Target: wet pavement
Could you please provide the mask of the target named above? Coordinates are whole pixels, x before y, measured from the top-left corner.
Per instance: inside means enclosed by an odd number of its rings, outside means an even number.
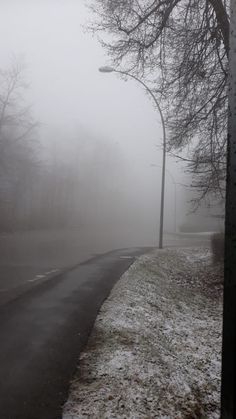
[[[133,262],[137,256],[148,250],[147,248],[132,248],[134,249],[118,250],[101,255],[84,262],[68,271],[53,275],[49,281],[39,282],[35,281],[37,285],[26,290],[0,307],[0,418],[5,419],[57,419],[61,418],[62,405],[66,400],[69,387],[69,382],[77,365],[79,353],[86,342],[100,306],[109,293],[114,284]]]

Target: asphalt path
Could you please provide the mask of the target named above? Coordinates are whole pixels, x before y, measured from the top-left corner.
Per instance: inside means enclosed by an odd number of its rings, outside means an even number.
[[[95,254],[104,253],[111,249],[128,248],[139,246],[156,246],[159,242],[154,230],[152,236],[149,231],[146,234],[138,232],[136,234],[128,229],[121,228],[116,230],[104,227],[96,230],[77,228],[54,231],[39,231],[19,232],[4,234],[0,234],[0,306],[22,294],[31,288],[36,286],[44,281],[51,280],[56,274],[65,272],[71,267],[90,258]],[[202,245],[209,244],[209,235],[203,234],[170,234],[164,236],[164,246],[183,246]]]
[[[140,246],[152,246],[150,240],[130,234],[129,230],[125,231],[122,229],[114,231],[106,226],[106,228],[95,229],[77,228],[62,230],[47,230],[9,233],[4,234],[0,234],[0,305],[9,301],[42,282],[49,280],[57,274],[62,273],[74,266],[98,254],[105,253],[112,249],[128,248]]]
[[[101,255],[84,262],[70,270],[58,274],[54,273],[50,280],[38,282],[36,286],[31,287],[24,292],[1,305],[0,312],[0,419],[57,419],[61,418],[62,407],[67,398],[69,384],[77,365],[79,353],[85,344],[94,322],[99,308],[115,283],[134,261],[135,257],[147,251],[147,248],[131,248],[133,249],[118,250]]]

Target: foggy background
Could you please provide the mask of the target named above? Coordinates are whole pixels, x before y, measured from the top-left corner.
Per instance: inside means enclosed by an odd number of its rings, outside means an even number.
[[[158,241],[162,153],[162,130],[159,116],[148,96],[137,83],[131,80],[123,81],[114,74],[102,74],[97,71],[99,67],[109,63],[97,39],[84,29],[91,16],[85,2],[78,0],[7,0],[1,0],[0,29],[1,44],[0,51],[0,69],[9,68],[12,62],[20,62],[24,67],[24,78],[29,87],[24,93],[24,101],[31,106],[31,113],[38,126],[31,138],[27,139],[27,147],[11,145],[15,152],[9,154],[8,169],[1,168],[2,178],[0,192],[3,198],[1,205],[1,241],[2,255],[12,258],[13,245],[5,245],[11,240],[8,235],[15,234],[15,239],[26,232],[30,235],[30,242],[24,234],[25,247],[15,251],[15,259],[20,261],[23,253],[27,256],[33,249],[32,242],[41,243],[41,251],[46,259],[64,253],[69,245],[71,258],[68,263],[76,262],[78,244],[89,242],[90,249],[108,250],[112,248],[136,245],[156,245]],[[209,230],[218,228],[219,221],[208,218],[205,209],[197,215],[186,217],[190,209],[191,192],[181,184],[192,183],[183,170],[183,164],[167,156],[165,215],[165,231],[173,233],[185,224],[195,224],[194,230]],[[38,257],[38,246],[33,257]],[[49,242],[54,245],[45,246]]]

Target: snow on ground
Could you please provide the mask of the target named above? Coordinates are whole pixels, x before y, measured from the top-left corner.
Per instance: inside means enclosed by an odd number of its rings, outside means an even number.
[[[102,307],[98,316],[87,346],[80,358],[78,372],[72,383],[69,399],[65,406],[63,419],[94,418],[110,419],[115,418],[158,418],[183,419],[205,418],[210,419],[219,418],[221,357],[222,301],[222,266],[212,266],[210,251],[206,249],[160,249],[139,258],[122,277]]]

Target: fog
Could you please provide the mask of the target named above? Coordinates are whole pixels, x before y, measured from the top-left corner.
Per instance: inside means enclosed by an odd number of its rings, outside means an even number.
[[[38,124],[32,145],[33,161],[22,163],[13,180],[9,172],[4,174],[9,193],[2,210],[4,215],[1,230],[6,236],[3,246],[7,255],[6,239],[10,244],[9,234],[24,237],[25,251],[20,245],[13,251],[14,246],[9,244],[9,250],[17,262],[28,263],[27,257],[36,258],[43,254],[42,259],[47,260],[49,253],[52,260],[44,263],[51,265],[76,263],[79,259],[79,246],[84,246],[92,252],[109,250],[120,247],[158,245],[162,152],[162,130],[160,117],[152,102],[140,85],[131,80],[123,81],[114,74],[102,74],[97,71],[99,67],[109,62],[97,39],[84,29],[91,16],[84,2],[80,0],[11,0],[1,1],[0,36],[3,41],[0,48],[1,69],[9,68],[13,61],[24,63],[24,77],[29,87],[24,93],[25,101],[31,105],[31,113]],[[164,230],[172,234],[184,223],[189,210],[188,191],[181,185],[188,182],[181,163],[168,156],[167,162]],[[40,231],[40,245],[32,245],[32,238]],[[69,256],[62,260],[68,247]],[[20,161],[16,155],[11,164]],[[15,203],[17,192],[20,198]],[[43,230],[46,236],[42,240]],[[22,176],[22,165],[25,170]]]

